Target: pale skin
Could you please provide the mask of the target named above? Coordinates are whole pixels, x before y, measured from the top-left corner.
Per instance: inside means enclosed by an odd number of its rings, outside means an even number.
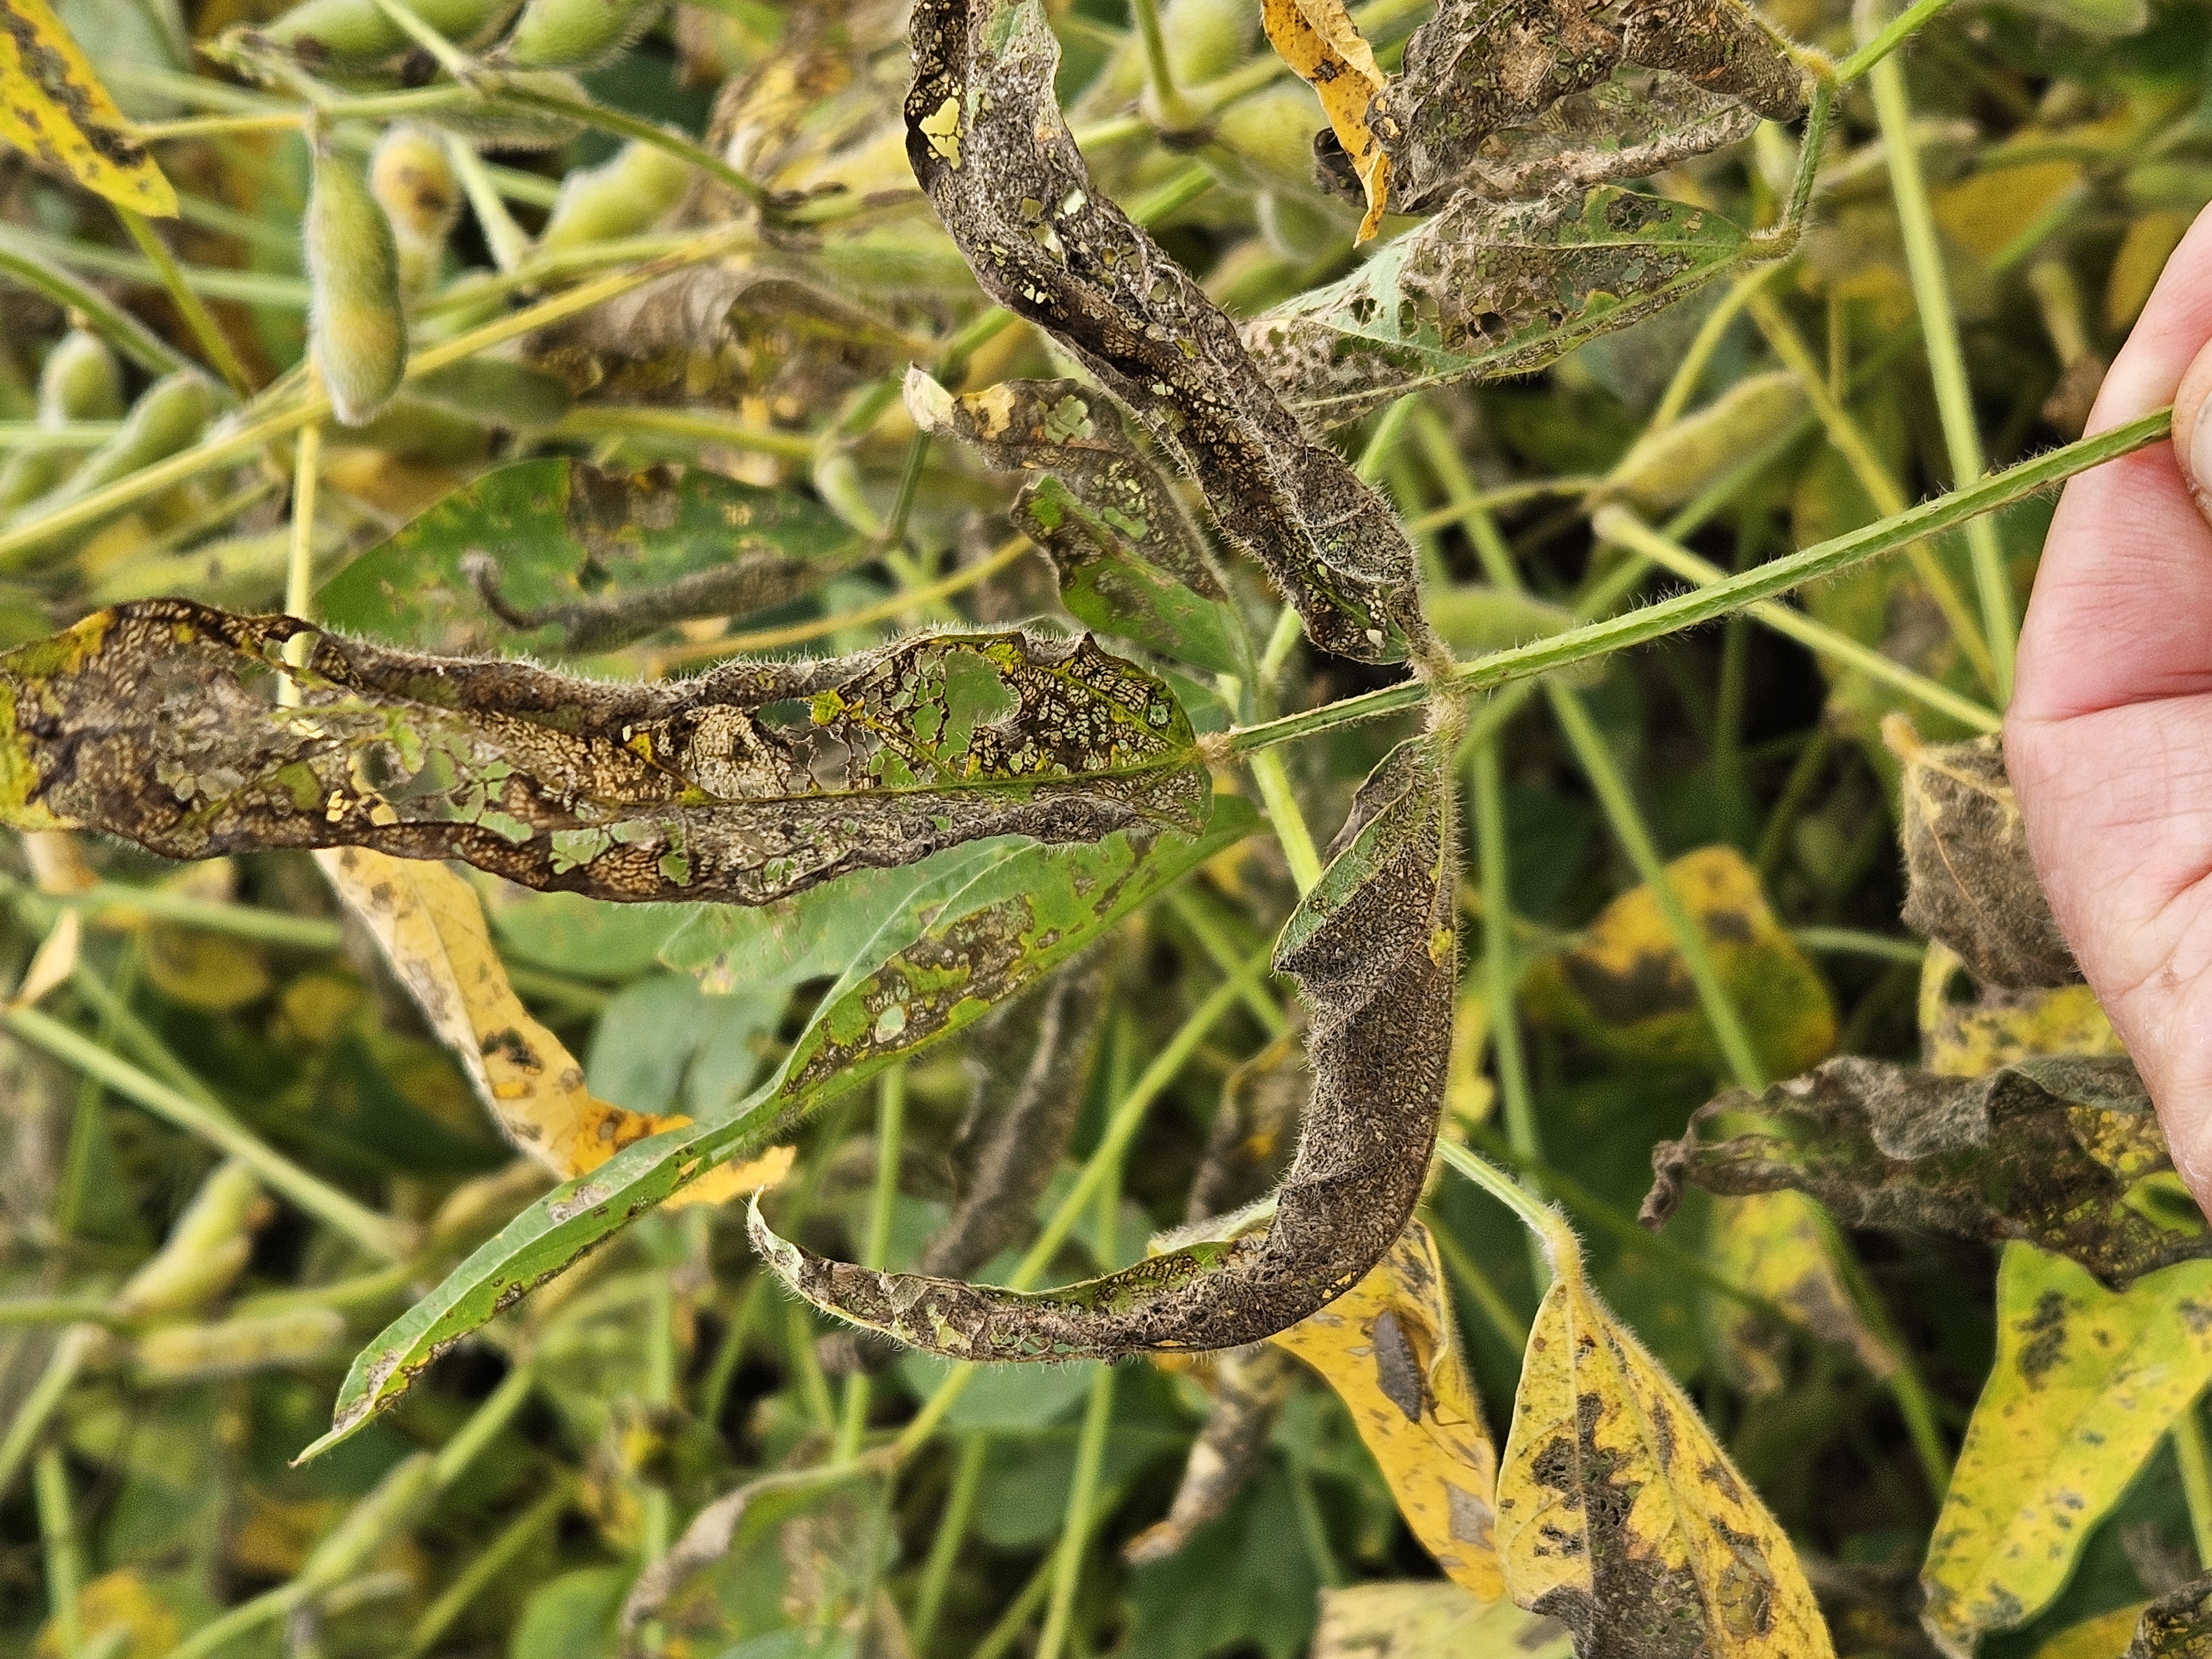
[[[2212,1210],[2212,210],[2207,210],[2180,244],[2103,386],[2087,428],[2094,434],[2172,403],[2175,438],[2077,477],[2068,484],[2051,529],[2020,643],[2015,694],[2005,722],[2005,753],[2039,875],[2084,973],[2149,1086],[2180,1173],[2201,1204]]]

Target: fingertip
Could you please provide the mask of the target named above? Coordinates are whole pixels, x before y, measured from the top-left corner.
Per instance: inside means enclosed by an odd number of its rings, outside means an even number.
[[[2212,341],[2198,349],[2183,376],[2174,397],[2172,444],[2179,469],[2198,512],[2212,522],[2212,419],[2206,419],[2208,400],[2212,400]]]

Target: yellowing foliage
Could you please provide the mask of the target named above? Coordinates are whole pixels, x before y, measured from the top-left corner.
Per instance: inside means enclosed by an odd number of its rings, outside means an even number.
[[[1264,0],[1263,20],[1268,40],[1286,64],[1315,89],[1334,133],[1364,187],[1367,205],[1356,240],[1364,242],[1376,234],[1388,201],[1389,161],[1366,120],[1367,105],[1385,82],[1372,52],[1340,0]]]
[[[0,139],[67,173],[83,185],[125,208],[158,216],[174,216],[178,204],[173,190],[94,75],[82,51],[45,0],[7,0],[0,37]]]

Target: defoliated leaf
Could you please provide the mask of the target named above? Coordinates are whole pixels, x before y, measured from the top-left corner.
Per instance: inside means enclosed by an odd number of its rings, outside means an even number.
[[[0,139],[66,173],[88,189],[120,206],[155,216],[173,216],[179,209],[173,189],[97,78],[85,55],[46,0],[9,0],[0,10]]]
[[[1643,1206],[1647,1220],[1660,1221],[1673,1212],[1686,1181],[1728,1195],[1794,1189],[1817,1198],[1848,1225],[1907,1227],[1990,1240],[2026,1240],[2069,1256],[2106,1283],[2120,1286],[2164,1266],[2212,1256],[2205,1221],[2182,1193],[2146,1091],[2126,1058],[2049,1057],[2030,1060],[1975,1079],[1946,1078],[1870,1059],[1843,1057],[1758,1095],[1734,1090],[1698,1110],[1682,1139],[1654,1148],[1655,1185]]]
[[[1244,326],[1243,338],[1270,385],[1294,409],[1323,425],[1338,426],[1421,386],[1532,372],[1584,342],[1633,322],[1681,298],[1744,260],[1751,246],[1741,231],[1711,210],[1602,185],[1523,203],[1497,203],[1464,193],[1425,224],[1387,245],[1355,273],[1264,313]]]
[[[1025,1292],[865,1268],[823,1258],[774,1236],[753,1211],[752,1237],[775,1273],[807,1300],[854,1323],[950,1358],[997,1360],[1108,1358],[1139,1352],[1234,1347],[1274,1334],[1333,1300],[1363,1279],[1397,1239],[1417,1201],[1438,1120],[1448,1066],[1455,953],[1452,893],[1456,860],[1447,760],[1434,739],[1412,739],[1392,750],[1363,786],[1322,878],[1291,915],[1275,948],[1276,967],[1298,979],[1314,1012],[1309,1052],[1315,1087],[1303,1140],[1273,1201],[1239,1217],[1227,1232],[1164,1251],[1120,1273],[1052,1291]]]
[[[1703,1064],[1720,1071],[1723,1063],[1690,975],[1649,886],[1625,892],[1601,912],[1573,947],[1537,963],[1526,991],[1530,1012],[1616,1053],[1655,1061]],[[1667,866],[1669,883],[1704,936],[1720,977],[1737,1006],[1763,1065],[1773,1076],[1799,1072],[1824,1058],[1836,1044],[1835,1014],[1826,984],[1773,915],[1753,870],[1733,848],[1717,845],[1685,854]]]
[[[1367,206],[1354,240],[1363,242],[1375,235],[1389,198],[1390,160],[1368,125],[1370,100],[1382,91],[1386,82],[1371,50],[1340,0],[1263,0],[1262,16],[1267,36],[1279,55],[1316,93],[1336,139],[1362,187]]]
[[[756,611],[783,604],[824,581],[859,555],[851,531],[820,504],[790,492],[746,485],[701,469],[664,465],[631,475],[605,472],[578,459],[550,456],[499,467],[453,492],[336,576],[318,595],[319,613],[335,627],[442,655],[608,651],[679,619]]]
[[[1659,70],[1623,70],[1587,90],[1565,96],[1531,123],[1493,134],[1480,143],[1458,183],[1482,196],[1501,201],[1528,200],[1553,191],[1650,178],[1680,162],[1749,137],[1759,122],[1757,112],[1731,99],[1705,92],[1679,76]]]
[[[1504,1592],[1494,1535],[1497,1457],[1453,1329],[1443,1275],[1429,1231],[1417,1219],[1358,1285],[1270,1340],[1317,1370],[1346,1404],[1362,1439],[1384,1474],[1402,1518],[1454,1583],[1487,1602]]]
[[[2119,1292],[2106,1290],[2073,1261],[2015,1243],[2005,1249],[1997,1275],[1997,1356],[1970,1424],[1923,1571],[1928,1631],[1947,1654],[1966,1659],[1981,1633],[2021,1625],[2061,1591],[2091,1530],[2112,1509],[2176,1418],[2212,1379],[2212,1263],[2191,1262],[2154,1274]]]
[[[1563,1220],[1547,1212],[1541,1236],[1555,1275],[1533,1325],[1499,1476],[1498,1535],[1508,1592],[1520,1607],[1559,1620],[1573,1632],[1577,1659],[1833,1659],[1829,1633],[1790,1540],[1674,1382],[1599,1299],[1585,1277],[1578,1244]]]
[[[1905,717],[1893,714],[1882,721],[1882,738],[1901,763],[1900,828],[1909,890],[1902,916],[1906,926],[1956,951],[1978,980],[2019,989],[2056,986],[2081,977],[2034,871],[1998,739],[1994,736],[1948,745],[1923,744]]]
[[[1486,1603],[1449,1583],[1418,1581],[1366,1583],[1322,1592],[1321,1617],[1310,1659],[1471,1659],[1488,1656],[1512,1656],[1514,1659],[1572,1659],[1571,1633],[1559,1621],[1528,1613],[1504,1601]]]
[[[2121,1659],[2203,1659],[2212,1651],[2212,1575],[2184,1585],[2152,1602],[2143,1612],[2134,1637]]]
[[[1097,189],[1053,97],[1060,49],[1037,0],[921,0],[911,24],[915,76],[907,100],[908,154],[916,174],[988,295],[1058,340],[1127,406],[1197,482],[1225,539],[1265,567],[1294,604],[1316,645],[1364,661],[1394,660],[1429,648],[1412,547],[1389,507],[1334,450],[1313,440],[1278,398],[1239,341],[1237,327],[1187,272]]]
[[[673,1130],[628,1148],[596,1170],[549,1194],[479,1249],[357,1356],[336,1401],[333,1430],[303,1456],[328,1449],[398,1400],[437,1355],[652,1207],[725,1162],[756,1154],[807,1110],[908,1055],[973,1024],[992,1008],[1065,963],[1159,892],[1256,828],[1257,813],[1238,797],[1219,796],[1200,835],[1164,832],[1141,846],[1121,832],[1094,844],[1063,848],[1003,842],[960,848],[934,861],[927,880],[898,890],[821,1000],[777,1073],[726,1118]]]
[[[288,617],[239,617],[181,600],[157,600],[97,612],[67,633],[0,657],[0,819],[22,828],[96,827],[173,858],[203,858],[243,848],[362,846],[413,857],[455,857],[530,886],[626,901],[702,898],[757,904],[854,868],[908,863],[952,844],[1012,833],[1052,841],[1092,839],[1127,825],[1195,825],[1208,797],[1185,716],[1164,684],[1091,642],[1019,632],[926,635],[849,658],[814,662],[733,661],[690,682],[626,686],[563,677],[526,664],[434,658],[319,634],[303,672],[304,707],[273,707],[258,694],[286,641],[316,631]]]
[[[368,929],[396,975],[459,1064],[508,1139],[560,1179],[588,1174],[633,1143],[690,1122],[690,1118],[635,1113],[593,1097],[586,1087],[583,1070],[556,1035],[535,1018],[515,995],[491,941],[476,893],[464,878],[435,861],[398,859],[362,848],[323,850],[316,858],[342,900]],[[675,1194],[671,1205],[717,1202],[775,1183],[790,1168],[793,1151],[786,1146],[744,1164],[724,1164]]]
[[[976,450],[994,470],[1040,472],[1018,495],[1010,517],[1053,560],[1066,609],[1090,626],[1224,673],[1251,674],[1244,634],[1201,535],[1168,483],[1126,434],[1120,409],[1107,394],[1072,380],[1006,382],[978,392],[955,396],[917,367],[908,370],[904,400],[920,430],[954,437]]]

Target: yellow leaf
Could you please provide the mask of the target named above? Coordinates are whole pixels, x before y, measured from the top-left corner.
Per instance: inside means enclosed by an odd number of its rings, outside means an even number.
[[[1346,1402],[1363,1441],[1381,1467],[1407,1526],[1455,1583],[1485,1601],[1495,1601],[1504,1590],[1493,1537],[1497,1457],[1455,1337],[1436,1247],[1425,1225],[1416,1219],[1370,1273],[1349,1291],[1271,1340],[1317,1370]]]
[[[2044,990],[2010,992],[1991,988],[1972,1004],[1940,1003],[1923,1030],[1924,1069],[1944,1076],[1977,1077],[2037,1055],[2111,1056],[2126,1052],[2088,986],[2075,985]]]
[[[1489,1041],[1487,999],[1482,989],[1464,990],[1457,999],[1454,1017],[1454,1039],[1446,1088],[1446,1110],[1451,1122],[1462,1134],[1488,1121],[1497,1108],[1496,1088],[1483,1064]]]
[[[0,13],[0,138],[73,176],[81,184],[118,205],[155,216],[173,216],[178,210],[175,192],[94,74],[87,59],[46,0],[6,0]]]
[[[562,1179],[588,1173],[633,1143],[690,1120],[632,1112],[590,1096],[581,1067],[555,1035],[531,1015],[514,991],[490,939],[479,901],[468,882],[441,864],[349,848],[318,852],[316,858],[343,900],[363,921],[438,1035],[457,1057],[501,1128],[513,1142]],[[793,1149],[781,1146],[754,1160],[711,1171],[669,1200],[667,1207],[723,1200],[775,1184],[792,1165]]]
[[[149,980],[167,999],[187,1006],[220,1013],[242,1007],[268,994],[274,982],[267,963],[266,948],[258,942],[202,929],[155,921],[144,932],[145,966]],[[161,884],[167,893],[227,904],[236,898],[236,866],[225,857],[185,866]]]
[[[2052,160],[2012,166],[1990,166],[1957,184],[1933,193],[1932,204],[1936,223],[1955,244],[1984,260],[1991,259],[2031,225],[2063,195],[2077,185],[2084,174],[2081,162],[2068,160]]]
[[[98,1577],[82,1586],[76,1596],[81,1653],[102,1652],[118,1659],[155,1659],[171,1651],[179,1639],[179,1623],[176,1612],[161,1599],[135,1570],[121,1569]],[[63,1659],[64,1651],[59,1629],[51,1620],[40,1632],[33,1651],[35,1659]]]
[[[1385,82],[1371,50],[1345,9],[1343,0],[1264,0],[1263,20],[1268,40],[1282,59],[1316,90],[1332,129],[1364,188],[1367,207],[1355,240],[1364,242],[1375,234],[1388,201],[1389,158],[1366,122],[1367,105]]]
[[[2140,215],[2130,224],[2112,260],[2104,300],[2105,318],[2107,326],[2119,332],[2130,327],[2147,302],[2153,287],[2193,220],[2193,213],[2161,209]]]
[[[2075,1262],[2017,1242],[2005,1246],[1997,1276],[1997,1356],[1970,1425],[1923,1571],[1929,1631],[1948,1654],[1968,1656],[1982,1632],[2019,1626],[2050,1602],[2063,1586],[2087,1536],[2133,1481],[2171,1425],[2212,1378],[2212,1262],[2187,1262],[2144,1276],[2123,1292],[2108,1291]]]
[[[2108,1612],[2061,1631],[2037,1649],[2033,1659],[2122,1659],[2149,1603],[2138,1601]]]
[[[1739,1474],[1676,1384],[1599,1300],[1585,1278],[1578,1244],[1563,1220],[1549,1214],[1541,1229],[1555,1275],[1533,1327],[1498,1483],[1498,1539],[1508,1590],[1518,1606],[1559,1619],[1577,1632],[1583,1651],[1632,1653],[1659,1659],[1833,1659],[1830,1636],[1788,1536]]]
[[[1369,1583],[1322,1592],[1319,1623],[1310,1659],[1481,1659],[1487,1655],[1517,1659],[1572,1659],[1571,1633],[1559,1621],[1530,1614],[1504,1601],[1481,1602],[1449,1583],[1419,1581]]]
[[[1766,1297],[1819,1337],[1851,1351],[1873,1376],[1886,1378],[1895,1368],[1895,1357],[1863,1322],[1838,1268],[1834,1224],[1815,1202],[1799,1192],[1780,1191],[1715,1200],[1705,1249],[1705,1259],[1725,1280]],[[1783,1333],[1735,1298],[1707,1297],[1705,1316],[1719,1346],[1741,1387],[1755,1395],[1771,1393],[1783,1383],[1777,1349]]]
[[[1690,976],[1650,887],[1626,892],[1600,913],[1575,946],[1537,962],[1526,988],[1529,1012],[1619,1054],[1668,1063],[1723,1064]],[[1829,1054],[1836,1041],[1835,1008],[1824,981],[1776,919],[1748,863],[1731,847],[1714,846],[1688,853],[1668,866],[1668,880],[1705,940],[1718,975],[1739,1009],[1763,1066],[1771,1076],[1791,1076],[1809,1069]]]

